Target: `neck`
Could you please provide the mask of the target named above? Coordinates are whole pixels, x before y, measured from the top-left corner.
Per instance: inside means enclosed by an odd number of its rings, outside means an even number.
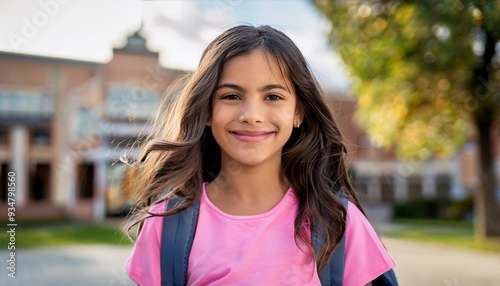
[[[231,159],[222,158],[221,167],[221,172],[211,184],[212,193],[218,193],[223,194],[227,198],[232,198],[232,200],[243,202],[253,202],[266,201],[270,199],[281,199],[288,189],[288,184],[281,176],[281,158],[279,157],[276,159],[267,161],[255,166],[249,166],[238,163]]]

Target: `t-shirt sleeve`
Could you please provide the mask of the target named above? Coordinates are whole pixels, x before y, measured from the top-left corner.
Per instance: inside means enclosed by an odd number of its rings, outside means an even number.
[[[160,261],[160,250],[163,216],[147,218],[145,221],[142,229],[133,248],[132,252],[126,264],[125,268],[130,278],[139,285],[144,286],[156,286],[161,284]],[[165,209],[165,202],[155,205],[151,210],[152,213],[162,213]]]
[[[347,216],[346,245],[345,256],[344,285],[349,286],[356,286],[365,285],[387,271],[394,267],[394,263],[369,221],[353,203],[349,202]]]

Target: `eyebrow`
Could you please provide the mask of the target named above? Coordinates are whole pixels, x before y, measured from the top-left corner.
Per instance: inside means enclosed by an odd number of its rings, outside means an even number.
[[[219,85],[218,85],[216,89],[217,90],[223,88],[229,88],[237,90],[241,92],[245,92],[247,90],[244,88],[236,84],[228,83],[223,83]],[[289,90],[285,87],[279,84],[270,84],[260,88],[259,91],[268,91],[274,89],[281,89],[286,91],[289,92]]]

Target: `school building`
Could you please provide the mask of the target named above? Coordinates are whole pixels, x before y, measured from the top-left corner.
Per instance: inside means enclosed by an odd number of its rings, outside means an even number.
[[[479,185],[478,176],[478,150],[473,138],[463,145],[455,155],[449,159],[430,158],[419,162],[398,158],[393,150],[386,151],[372,145],[369,137],[353,120],[357,102],[355,98],[347,96],[339,98],[338,94],[334,94],[332,105],[337,112],[338,122],[348,142],[348,148],[352,156],[350,167],[357,190],[365,202],[380,202],[403,201],[410,199],[425,198],[439,198],[460,199],[472,195],[472,191]],[[492,129],[493,156],[496,158],[494,168],[497,180],[497,197],[500,201],[500,137],[499,132],[493,132],[500,128],[499,121]]]
[[[16,217],[28,219],[57,218],[62,217],[85,220],[102,220],[107,214],[120,212],[127,203],[134,186],[134,172],[125,172],[126,168],[118,160],[130,143],[148,132],[147,120],[154,114],[159,105],[162,93],[174,80],[183,75],[188,71],[168,69],[159,65],[158,54],[147,49],[145,40],[138,32],[129,37],[125,47],[113,49],[113,57],[109,63],[101,63],[0,52],[0,202],[0,213],[7,213],[7,180],[11,179],[14,171],[16,188]],[[352,156],[351,169],[358,189],[369,202],[385,202],[420,197],[464,197],[477,185],[477,150],[474,143],[468,143],[451,160],[429,160],[418,163],[399,160],[392,151],[383,151],[371,145],[369,138],[353,120],[353,115],[356,108],[356,99],[352,95],[334,92],[329,95],[330,103],[337,113],[338,121],[349,143],[349,149]],[[495,139],[496,172],[500,174],[500,140],[497,135]]]

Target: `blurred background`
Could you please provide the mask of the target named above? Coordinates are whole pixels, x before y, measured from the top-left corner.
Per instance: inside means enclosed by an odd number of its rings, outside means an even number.
[[[1,233],[0,281],[7,285],[26,285],[32,283],[46,285],[132,285],[122,269],[132,246],[118,231],[130,208],[136,174],[117,160],[131,143],[147,134],[164,90],[176,79],[195,68],[205,46],[222,31],[237,24],[272,25],[289,35],[303,52],[323,87],[348,144],[352,178],[370,217],[395,260],[402,285],[500,285],[500,92],[500,5],[495,1],[365,1],[97,1],[55,0],[23,1],[0,0],[0,201],[1,221],[7,223],[7,181],[12,170],[16,175],[16,202],[18,278],[8,279],[6,269],[8,235]]]

